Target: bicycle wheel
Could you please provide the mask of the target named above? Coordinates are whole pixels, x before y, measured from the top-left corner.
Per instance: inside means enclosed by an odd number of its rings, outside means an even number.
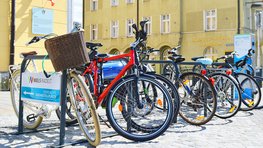
[[[255,79],[254,78],[247,74],[241,73],[237,73],[236,72],[235,77],[238,81],[240,84],[241,95],[242,99],[241,98],[242,103],[240,109],[244,111],[248,111],[253,109],[257,107],[259,105],[261,98],[261,91],[259,86]]]
[[[23,126],[28,129],[36,129],[41,123],[43,119],[43,117],[37,115],[37,111],[41,108],[38,107],[42,106],[38,104],[33,102],[24,100],[23,103],[24,108],[23,109]],[[19,116],[19,103],[20,85],[20,68],[19,70],[15,70],[11,75],[10,84],[10,90],[12,105],[17,117]]]
[[[263,81],[263,77],[257,76],[252,77],[257,81],[258,84],[262,91]],[[256,109],[262,109],[263,107],[263,103],[262,102],[260,103],[259,104]]]
[[[206,69],[201,65],[194,65],[192,69],[192,72],[199,73],[201,73],[201,70],[204,69]]]
[[[180,109],[179,113],[182,118],[187,122],[194,125],[202,125],[210,121],[214,115],[215,113],[217,104],[216,95],[214,88],[209,80],[203,76],[199,74],[191,72],[187,72],[187,73],[182,74],[178,80],[177,84],[181,103],[180,105]]]
[[[151,140],[159,136],[166,131],[170,124],[173,117],[173,106],[172,102],[171,97],[168,92],[163,85],[151,77],[145,76],[140,76],[130,75],[132,76],[127,76],[118,81],[114,87],[111,90],[108,96],[106,111],[107,116],[110,123],[115,130],[117,132],[124,137],[131,140],[136,141],[146,141]],[[147,86],[148,84],[158,92],[158,96],[153,96],[154,92],[150,90],[144,90],[143,83]]]
[[[240,107],[241,103],[241,93],[239,87],[237,83],[234,79],[227,75],[223,73],[213,73],[208,76],[215,80],[214,85],[217,95],[217,107],[215,115],[220,118],[224,119],[229,118],[235,115],[238,111]]]
[[[167,63],[169,64],[165,64],[163,68],[163,74],[161,75],[163,75],[168,79],[174,84],[176,83],[176,78],[175,80],[176,75],[176,73],[175,75],[176,70],[173,64]]]
[[[74,115],[75,113],[75,111],[72,106],[72,103],[71,103],[69,95],[67,97],[67,101],[66,106],[67,104],[66,109],[66,124],[69,125],[73,125],[77,123],[78,123],[76,116]],[[57,110],[56,108],[56,114],[59,119],[61,118],[61,108],[60,106]]]
[[[96,108],[95,106],[90,92],[82,77],[81,76],[76,74],[75,72],[71,71],[68,77],[68,82],[67,82],[69,94],[70,96],[71,102],[73,105],[79,125],[80,128],[91,145],[96,146],[100,143],[101,139],[100,125],[99,122],[98,116],[96,112]]]
[[[170,94],[170,95],[172,98],[172,99],[174,106],[174,118],[172,123],[176,123],[177,121],[177,117],[179,113],[180,101],[179,95],[177,89],[173,83],[168,79],[165,77],[164,76],[153,73],[149,73],[152,75],[156,78],[156,80],[162,84],[167,89]]]

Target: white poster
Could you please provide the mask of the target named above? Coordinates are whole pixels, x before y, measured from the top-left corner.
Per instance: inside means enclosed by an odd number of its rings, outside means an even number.
[[[25,71],[27,72],[22,73],[22,77],[21,94],[21,99],[24,100],[28,100],[42,103],[46,103],[51,104],[60,105],[60,93],[61,79],[61,75],[60,73],[56,73],[50,77],[48,78],[47,79],[43,73],[44,72],[37,73],[33,73],[29,72]]]
[[[243,34],[241,35],[235,35],[234,40],[234,47],[236,52],[237,52],[240,57],[245,55],[247,54],[249,49],[252,49],[252,35],[248,34]]]

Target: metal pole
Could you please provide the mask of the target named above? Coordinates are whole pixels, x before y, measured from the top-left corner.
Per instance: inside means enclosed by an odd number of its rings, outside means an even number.
[[[65,120],[66,104],[66,96],[67,80],[67,70],[63,70],[62,76],[61,87],[61,94],[60,99],[61,107],[61,111],[60,126],[60,138],[59,145],[63,145],[64,144],[65,132],[66,118]]]
[[[15,35],[15,10],[16,12],[15,5],[15,0],[12,0],[11,5],[11,22],[10,27],[11,25],[10,32],[10,55],[9,64],[12,65],[14,64],[14,57],[15,49],[14,45]]]
[[[238,17],[237,20],[238,21],[237,24],[237,34],[240,34],[240,0],[237,0],[237,14],[238,12],[237,17]]]
[[[28,59],[26,58],[24,58],[21,64],[20,80],[20,84],[19,88],[20,86],[19,99],[19,108],[18,123],[18,134],[22,134],[23,132],[23,101],[21,99],[22,92],[21,90],[22,78],[22,74],[25,70],[25,66]],[[13,83],[12,81],[11,83]]]
[[[139,0],[137,0],[137,28],[139,25]]]

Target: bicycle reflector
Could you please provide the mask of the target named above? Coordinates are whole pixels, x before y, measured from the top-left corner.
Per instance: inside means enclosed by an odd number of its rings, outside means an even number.
[[[202,75],[206,75],[207,73],[207,72],[204,68],[202,71],[201,69],[201,73]]]
[[[226,74],[229,75],[233,74],[232,73],[232,71],[233,70],[230,69],[226,70]]]
[[[210,83],[214,86],[215,82],[215,79],[213,78],[209,78]]]

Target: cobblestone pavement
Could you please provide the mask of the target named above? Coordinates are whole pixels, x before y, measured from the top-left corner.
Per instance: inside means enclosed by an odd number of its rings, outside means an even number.
[[[186,123],[179,118],[178,119],[178,123],[170,126],[163,136],[161,136],[154,140],[141,143],[130,141],[120,136],[116,136],[109,138],[103,138],[101,144],[97,147],[139,147],[150,148],[154,147],[158,148],[167,147],[215,147],[219,147],[226,148],[224,147],[248,148],[263,147],[263,109],[261,110],[255,110],[248,112],[240,112],[234,117],[224,120],[214,117],[214,119],[207,124],[202,126],[193,126]],[[0,92],[0,148],[5,147],[50,147],[58,144],[59,138],[59,127],[51,130],[21,135],[15,135],[17,128],[17,118],[14,113],[10,100],[9,91]],[[72,142],[78,140],[84,139],[77,125],[72,127],[67,127],[66,132],[66,143]],[[51,127],[55,127],[59,125],[59,122],[54,113],[51,118],[46,120],[41,124],[41,128]],[[108,136],[114,133],[113,129],[109,128],[103,124],[101,125],[103,136]],[[86,143],[82,143],[75,146],[79,147],[91,147]],[[70,145],[65,147],[71,147]]]

